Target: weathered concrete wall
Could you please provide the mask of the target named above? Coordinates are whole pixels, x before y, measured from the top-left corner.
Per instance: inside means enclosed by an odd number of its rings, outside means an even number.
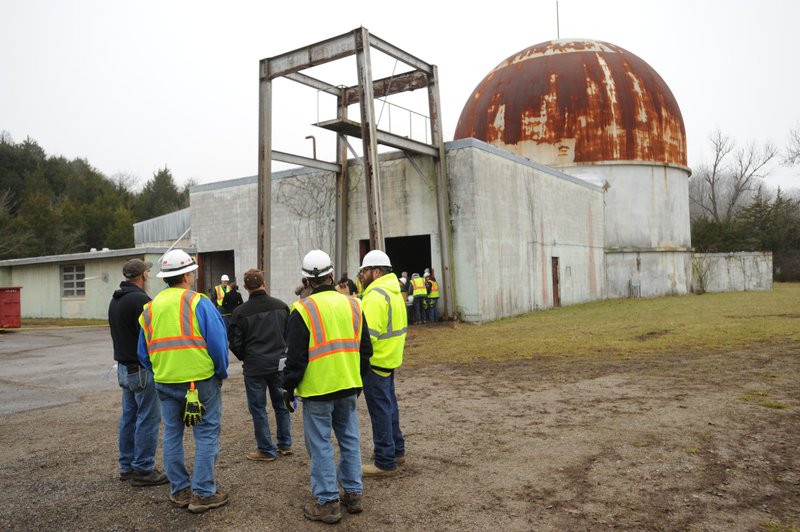
[[[691,245],[688,186],[689,170],[680,167],[642,163],[604,163],[571,167],[564,172],[607,183],[605,198],[605,248],[611,250],[655,249],[688,251]]]
[[[668,295],[684,295],[690,292],[691,274],[691,252],[680,251],[640,250],[627,252],[607,251],[605,258],[606,286],[606,297],[611,298],[621,298],[630,297],[635,294],[641,297],[652,297]]]
[[[448,143],[447,161],[450,178],[457,301],[460,315],[465,321],[487,321],[554,306],[552,257],[559,258],[560,298],[562,306],[604,297],[603,248],[603,197],[601,188],[535,163],[506,151],[472,139]]]
[[[235,269],[237,278],[241,279],[245,270],[257,266],[257,179],[255,176],[195,186],[190,189],[191,233],[191,243],[201,253],[219,251],[234,250]],[[246,291],[242,289],[243,297],[247,297]]]
[[[695,293],[759,290],[773,290],[773,267],[772,254],[768,252],[738,252],[736,253],[695,253],[692,259],[692,289]]]

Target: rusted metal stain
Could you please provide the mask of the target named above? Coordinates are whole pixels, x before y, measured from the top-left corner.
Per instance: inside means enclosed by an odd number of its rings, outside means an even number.
[[[685,129],[680,109],[669,87],[654,69],[637,56],[615,45],[599,41],[562,41],[540,43],[509,57],[488,74],[474,91],[462,112],[455,133],[455,139],[472,137],[503,147],[533,160],[557,166],[604,161],[649,161],[687,165]]]

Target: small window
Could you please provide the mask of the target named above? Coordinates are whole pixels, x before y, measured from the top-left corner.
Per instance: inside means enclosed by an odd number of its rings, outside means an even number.
[[[72,297],[85,296],[85,265],[69,265],[62,267],[62,273],[63,297]]]

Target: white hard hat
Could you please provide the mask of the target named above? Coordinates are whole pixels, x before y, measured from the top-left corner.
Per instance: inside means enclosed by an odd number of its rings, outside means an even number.
[[[380,250],[372,250],[365,255],[362,261],[361,268],[362,269],[369,267],[387,267],[391,268],[391,263],[387,254]]]
[[[221,281],[228,281],[230,280],[228,275],[227,274],[223,274],[221,277]]]
[[[302,262],[302,273],[304,277],[319,278],[329,274],[333,271],[333,266],[329,255],[323,251],[319,250],[312,250],[305,255]]]
[[[175,249],[170,251],[163,256],[160,262],[160,271],[157,275],[158,278],[172,277],[196,270],[198,266],[190,255],[183,251]]]

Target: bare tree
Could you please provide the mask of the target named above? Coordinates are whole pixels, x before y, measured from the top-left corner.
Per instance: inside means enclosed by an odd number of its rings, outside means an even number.
[[[769,142],[760,147],[752,142],[744,146],[738,147],[733,139],[716,130],[709,136],[714,155],[713,162],[709,165],[701,165],[690,179],[689,188],[692,216],[710,218],[719,223],[730,220],[739,208],[747,204],[762,184],[762,179],[768,175],[768,165],[778,154],[777,148]]]
[[[791,166],[800,165],[800,121],[790,132],[783,161],[786,166]]]

